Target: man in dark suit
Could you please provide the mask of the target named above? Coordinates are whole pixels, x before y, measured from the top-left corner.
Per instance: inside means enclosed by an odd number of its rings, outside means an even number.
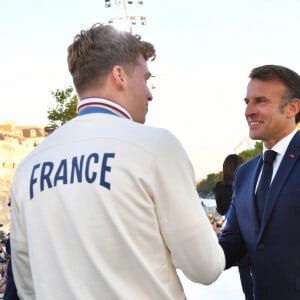
[[[276,157],[273,163],[273,171],[267,195],[265,199],[264,209],[259,210],[261,200],[256,194],[262,174],[263,159],[261,154],[242,165],[236,170],[233,189],[233,196],[227,223],[219,240],[226,257],[226,268],[233,266],[247,251],[249,255],[253,280],[253,287],[255,300],[300,300],[300,228],[299,224],[300,206],[300,133],[295,126],[300,120],[300,78],[298,74],[287,68],[275,65],[265,65],[252,70],[250,74],[250,81],[247,88],[245,116],[249,127],[249,134],[252,139],[263,141],[263,152],[270,149],[274,150]]]

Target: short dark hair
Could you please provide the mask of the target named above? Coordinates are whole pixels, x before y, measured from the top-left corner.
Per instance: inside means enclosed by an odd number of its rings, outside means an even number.
[[[252,79],[258,79],[262,80],[275,79],[280,80],[287,88],[287,92],[284,99],[282,99],[282,104],[288,104],[286,103],[295,99],[300,99],[300,76],[294,71],[286,67],[278,65],[264,65],[253,69],[250,73],[249,77]],[[300,111],[295,117],[296,124],[300,121]]]
[[[139,55],[142,55],[146,61],[151,58],[154,60],[156,55],[154,47],[152,44],[145,41],[142,41],[140,35],[134,35],[125,31],[120,31],[110,25],[105,25],[98,23],[87,30],[83,30],[75,36],[73,43],[68,48],[68,62],[69,70],[73,78],[73,82],[78,93],[92,86],[102,78],[116,65],[120,65],[128,72],[135,66]]]

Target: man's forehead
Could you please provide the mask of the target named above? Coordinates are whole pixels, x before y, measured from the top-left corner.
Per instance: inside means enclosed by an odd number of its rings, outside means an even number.
[[[271,91],[269,90],[278,91],[276,92],[286,91],[287,87],[281,80],[275,78],[269,79],[262,79],[254,78],[250,80],[247,87],[247,90],[254,89],[264,91]]]
[[[275,80],[271,79],[267,80],[263,80],[254,78],[249,81],[246,92],[246,95],[244,99],[245,100],[265,98],[267,99],[280,98],[280,99],[284,98],[286,94],[287,88],[280,80]]]

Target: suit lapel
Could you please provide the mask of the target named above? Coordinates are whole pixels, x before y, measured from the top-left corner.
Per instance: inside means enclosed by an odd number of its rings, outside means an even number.
[[[263,217],[261,226],[260,237],[267,224],[270,217],[275,204],[278,198],[280,191],[284,185],[290,174],[296,162],[300,155],[300,132],[297,132],[290,143],[282,160],[278,170],[274,178],[269,191],[268,196],[266,200],[266,208]]]

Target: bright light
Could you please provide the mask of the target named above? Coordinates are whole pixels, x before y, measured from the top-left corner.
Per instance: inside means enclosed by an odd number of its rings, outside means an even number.
[[[129,26],[128,22],[124,21],[126,20],[120,19],[114,19],[112,23],[111,21],[111,25],[115,27],[117,29],[121,31],[126,31],[130,32],[131,30],[130,26]]]

